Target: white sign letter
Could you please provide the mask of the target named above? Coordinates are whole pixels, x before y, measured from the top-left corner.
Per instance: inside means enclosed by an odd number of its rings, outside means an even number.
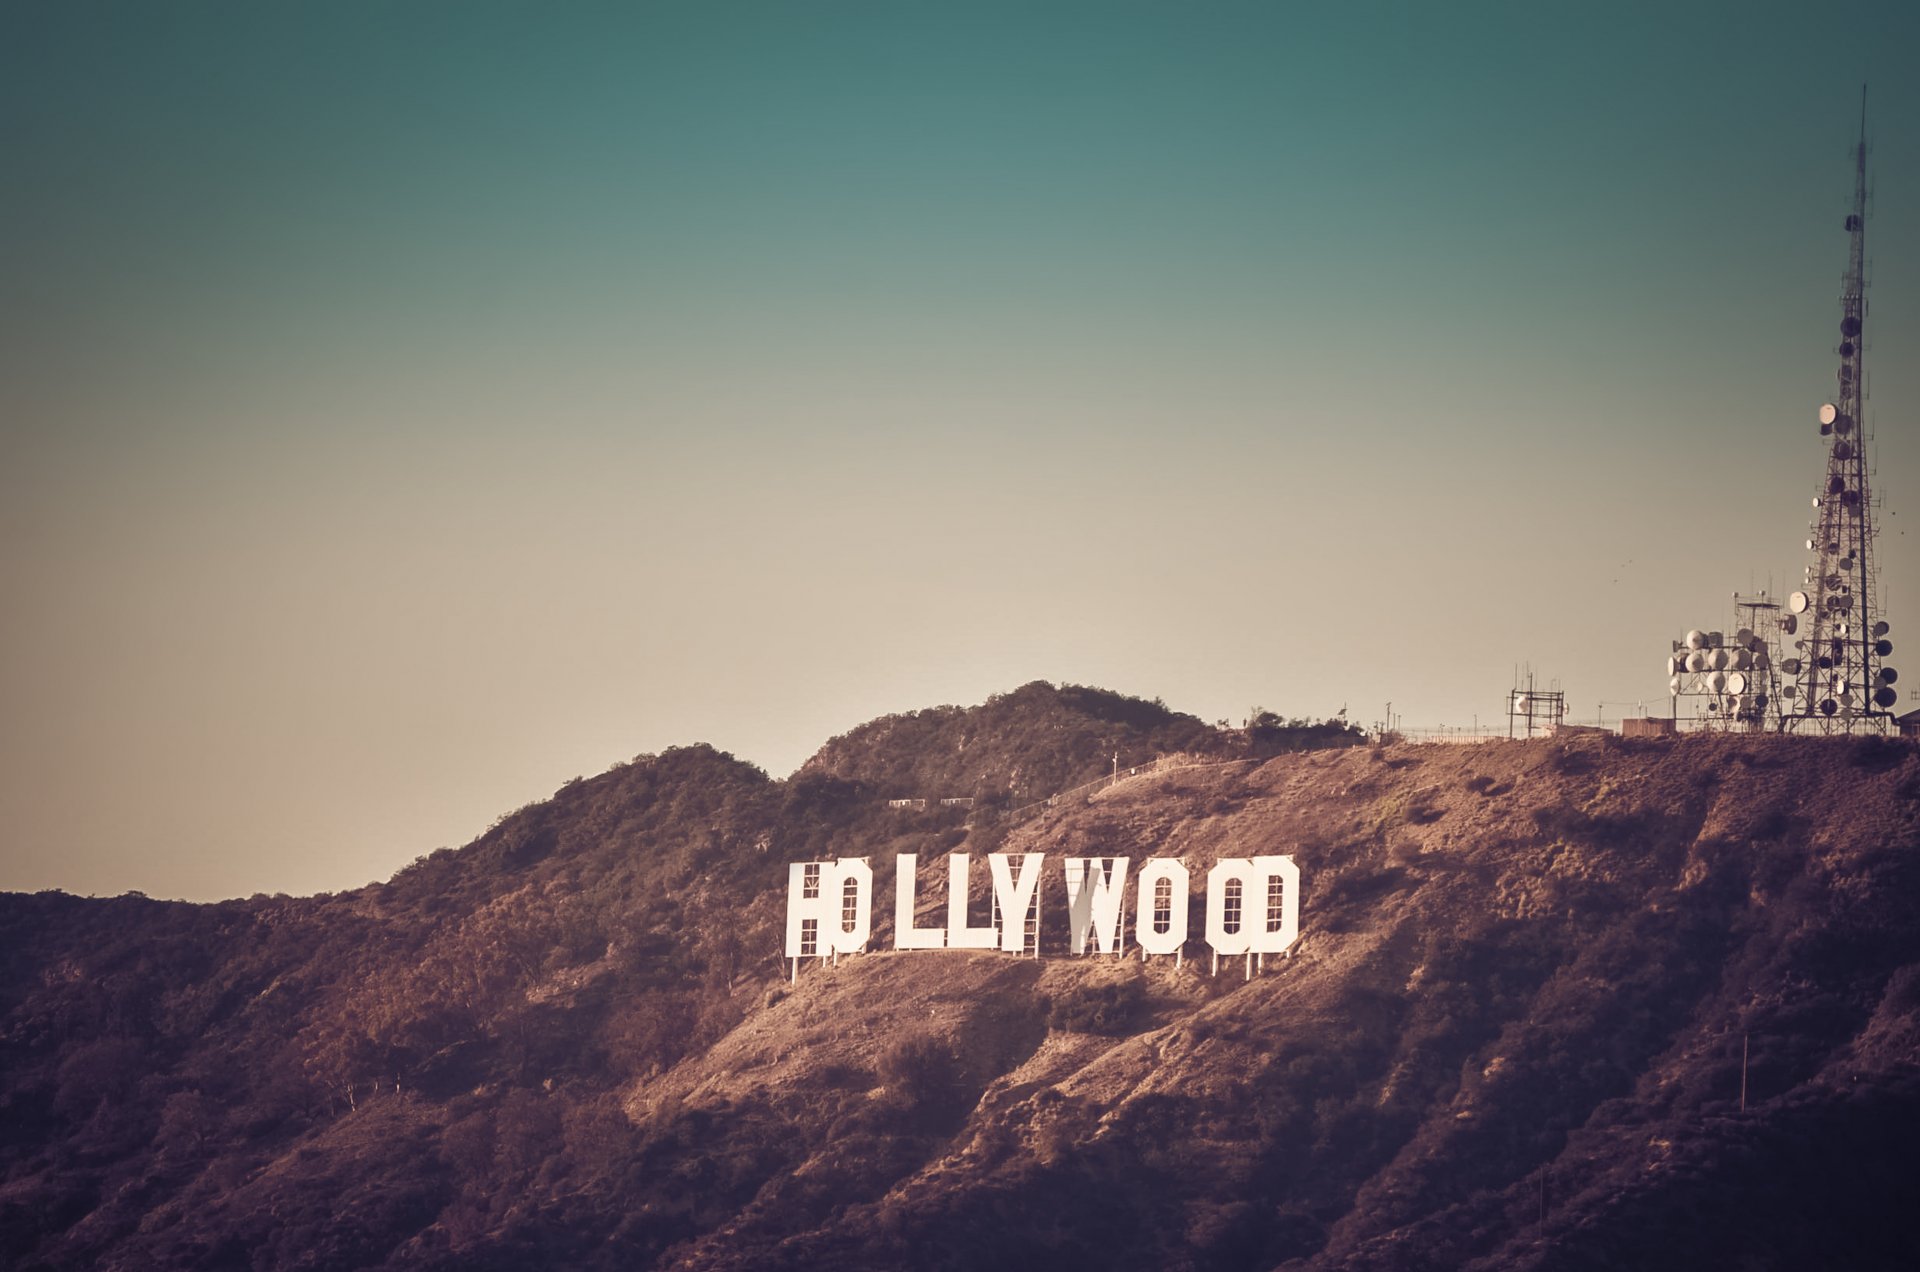
[[[1072,953],[1084,954],[1089,930],[1093,929],[1100,953],[1115,953],[1120,925],[1120,912],[1128,863],[1127,858],[1102,858],[1088,859],[1068,858],[1065,863]]]
[[[991,949],[998,943],[998,930],[991,924],[978,928],[968,926],[968,891],[969,859],[966,853],[949,854],[949,885],[947,943],[948,948]]]
[[[901,854],[897,856],[896,879],[896,908],[895,927],[896,949],[938,949],[944,946],[945,928],[915,928],[914,923],[917,895],[917,854]]]
[[[1025,953],[1028,940],[1027,926],[1032,923],[1034,952],[1038,953],[1038,887],[1045,855],[1037,853],[1021,853],[1021,863],[1017,881],[1011,872],[1008,854],[994,853],[988,859],[993,879],[995,899],[998,907],[1002,950],[1012,953]]]
[[[1229,858],[1218,861],[1208,872],[1206,912],[1206,941],[1216,954],[1227,956],[1247,953],[1250,948],[1248,925],[1246,921],[1247,899],[1253,876],[1253,864],[1245,859]]]
[[[833,870],[831,862],[790,863],[785,952],[787,958],[811,957],[824,952],[819,930],[828,912],[822,901],[823,877]]]
[[[838,909],[833,921],[826,925],[834,952],[847,954],[863,952],[870,937],[873,879],[871,867],[865,858],[841,858],[837,864],[837,888],[828,895],[838,901]]]
[[[1287,950],[1298,937],[1300,871],[1290,855],[1258,856],[1252,860],[1254,887],[1247,897],[1251,947],[1254,953],[1278,953]]]
[[[1137,942],[1148,954],[1175,954],[1185,944],[1188,932],[1189,871],[1181,860],[1169,858],[1150,859],[1137,876],[1137,913],[1135,929]]]
[[[1224,956],[1283,952],[1298,936],[1299,869],[1289,856],[1263,856],[1252,859],[1222,859],[1208,872],[1207,941],[1216,953]]]
[[[789,959],[862,951],[870,936],[872,870],[864,859],[842,859],[835,862],[792,863],[789,867],[789,890],[785,951]]]

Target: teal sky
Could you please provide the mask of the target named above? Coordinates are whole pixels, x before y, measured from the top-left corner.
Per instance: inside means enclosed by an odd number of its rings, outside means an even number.
[[[1667,641],[1691,626],[1729,626],[1731,590],[1793,584],[1823,455],[1813,411],[1830,392],[1860,82],[1869,81],[1874,203],[1868,363],[1883,505],[1879,560],[1897,647],[1915,619],[1920,384],[1920,15],[1908,4],[1009,4],[0,4],[0,888],[210,897],[357,887],[580,775],[670,745],[707,740],[783,777],[827,737],[883,712],[980,699],[1037,677],[1103,685],[1238,723],[1250,706],[1423,725],[1496,719],[1518,662],[1563,682],[1577,716],[1664,709]]]

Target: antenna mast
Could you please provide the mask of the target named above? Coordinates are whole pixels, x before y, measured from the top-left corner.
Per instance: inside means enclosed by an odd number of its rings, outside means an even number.
[[[1892,686],[1897,674],[1880,660],[1892,652],[1887,623],[1878,617],[1877,579],[1872,568],[1873,527],[1863,365],[1865,302],[1864,230],[1867,212],[1866,88],[1863,84],[1853,206],[1844,224],[1849,237],[1848,266],[1842,289],[1837,393],[1818,412],[1821,436],[1830,440],[1825,482],[1815,499],[1805,589],[1789,595],[1782,633],[1791,636],[1798,625],[1805,635],[1792,643],[1799,657],[1782,660],[1782,669],[1796,679],[1783,689],[1781,729],[1805,725],[1826,732],[1878,732],[1886,729],[1898,696]]]

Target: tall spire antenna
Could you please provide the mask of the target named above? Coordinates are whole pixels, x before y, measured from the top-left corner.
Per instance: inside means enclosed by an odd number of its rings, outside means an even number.
[[[1892,652],[1887,623],[1878,616],[1879,596],[1871,559],[1874,542],[1863,363],[1864,321],[1867,315],[1864,240],[1867,205],[1866,87],[1863,83],[1853,203],[1844,225],[1849,237],[1848,266],[1842,289],[1837,393],[1819,409],[1820,433],[1829,445],[1825,482],[1815,500],[1805,589],[1789,596],[1788,611],[1804,618],[1805,637],[1793,644],[1800,657],[1786,660],[1782,668],[1795,677],[1782,710],[1781,727],[1788,730],[1804,723],[1827,732],[1883,731],[1892,718],[1895,672],[1880,661]]]

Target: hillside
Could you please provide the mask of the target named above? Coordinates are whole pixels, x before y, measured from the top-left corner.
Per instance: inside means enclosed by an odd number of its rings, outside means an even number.
[[[1108,774],[1115,757],[1126,767],[1174,753],[1229,755],[1242,739],[1160,704],[1092,688],[1036,681],[970,709],[946,706],[881,717],[827,742],[802,768],[801,773],[864,781],[896,798],[966,797],[994,803],[1020,805]]]
[[[881,717],[832,739],[802,766],[801,775],[861,782],[896,799],[965,798],[996,809],[1016,808],[1098,779],[1163,758],[1224,759],[1351,746],[1365,739],[1362,732],[1342,720],[1287,719],[1259,710],[1246,730],[1211,725],[1164,705],[1092,687],[1035,681],[972,708],[944,706]]]
[[[1049,736],[1109,739],[1115,726],[1203,753],[1206,727],[1152,704],[1028,687],[980,708],[890,717],[838,739],[786,783],[703,746],[642,757],[507,817],[480,839],[351,894],[200,905],[0,895],[0,1262],[19,1268],[815,1267],[1092,1265],[1140,1269],[1909,1268],[1920,1253],[1904,1214],[1914,1186],[1906,1151],[1920,1122],[1920,756],[1904,743],[1768,736],[1368,747],[1245,756],[1219,736],[1213,764],[1145,774],[1026,815],[885,806],[1035,766]],[[1182,859],[1199,879],[1216,859],[1286,851],[1302,868],[1301,939],[1249,978],[1237,959],[1213,975],[1197,941],[1183,960],[1069,955],[1055,894],[1039,960],[991,952],[892,951],[894,854],[922,854],[921,924],[945,912],[927,858],[961,850]],[[876,873],[871,952],[789,972],[780,956],[788,861],[870,856]]]

